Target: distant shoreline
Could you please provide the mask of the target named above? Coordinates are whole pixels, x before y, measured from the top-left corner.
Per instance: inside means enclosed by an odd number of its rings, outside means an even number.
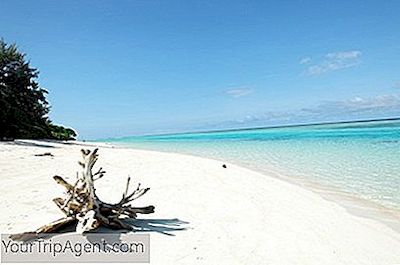
[[[131,136],[115,137],[105,138],[101,138],[97,140],[92,140],[100,142],[109,139],[122,139],[130,137],[139,137],[168,136],[173,135],[194,134],[198,134],[219,133],[228,132],[245,131],[252,130],[273,129],[286,128],[301,127],[312,126],[325,125],[338,124],[361,123],[373,122],[388,121],[395,121],[399,120],[400,122],[400,117],[395,117],[391,118],[380,118],[376,119],[356,120],[343,121],[333,122],[323,122],[291,124],[287,125],[268,126],[256,127],[237,128],[216,130],[202,131],[194,131],[174,133],[150,134]]]

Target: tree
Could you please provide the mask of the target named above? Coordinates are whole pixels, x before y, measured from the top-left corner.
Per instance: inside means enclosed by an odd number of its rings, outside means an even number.
[[[39,74],[38,70],[30,66],[30,62],[25,59],[26,55],[20,52],[15,44],[8,45],[2,38],[0,41],[0,139],[26,138],[31,139],[45,138],[52,139],[73,139],[76,135],[72,129],[67,129],[60,126],[53,125],[47,116],[49,112],[50,106],[46,99],[47,91],[40,87],[37,80]]]
[[[50,124],[52,138],[59,140],[71,140],[75,139],[76,135],[75,131],[69,128],[66,128],[62,126],[54,125]]]

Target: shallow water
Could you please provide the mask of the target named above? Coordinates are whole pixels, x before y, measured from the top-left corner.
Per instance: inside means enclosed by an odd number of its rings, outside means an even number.
[[[131,137],[101,140],[141,149],[183,153],[212,158],[239,164],[260,171],[269,173],[272,169],[295,180],[304,180],[330,186],[374,202],[387,207],[400,210],[400,120],[384,121],[344,123],[332,124],[245,130],[218,132],[177,134],[167,135]]]

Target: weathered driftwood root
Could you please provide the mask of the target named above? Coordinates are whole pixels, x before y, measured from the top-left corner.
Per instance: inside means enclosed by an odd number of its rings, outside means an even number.
[[[41,227],[35,231],[26,233],[18,234],[11,236],[15,240],[27,240],[38,236],[43,233],[54,233],[67,226],[76,223],[76,232],[81,233],[88,232],[102,226],[114,229],[123,229],[132,230],[132,227],[123,222],[123,218],[136,218],[137,214],[148,214],[154,212],[154,206],[140,207],[133,207],[128,204],[134,200],[144,195],[150,188],[141,188],[140,183],[133,192],[129,192],[130,177],[128,177],[126,188],[120,201],[115,204],[111,204],[103,202],[98,198],[95,192],[94,181],[104,176],[105,172],[100,168],[96,173],[92,173],[93,167],[98,158],[97,149],[91,151],[82,149],[83,162],[79,162],[83,169],[80,175],[77,175],[77,181],[72,185],[59,176],[54,176],[55,181],[66,189],[66,198],[58,198],[52,199],[55,203],[66,216],[63,218]]]

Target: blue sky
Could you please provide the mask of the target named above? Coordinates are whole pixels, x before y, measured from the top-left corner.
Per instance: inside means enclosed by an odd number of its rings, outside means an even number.
[[[50,117],[57,123],[71,126],[78,131],[81,139],[89,139],[157,133],[247,127],[297,123],[400,116],[400,1],[190,1],[140,0],[118,1],[4,1],[0,2],[0,35],[8,42],[15,42],[40,71],[40,84],[50,92],[48,96],[52,106]]]

